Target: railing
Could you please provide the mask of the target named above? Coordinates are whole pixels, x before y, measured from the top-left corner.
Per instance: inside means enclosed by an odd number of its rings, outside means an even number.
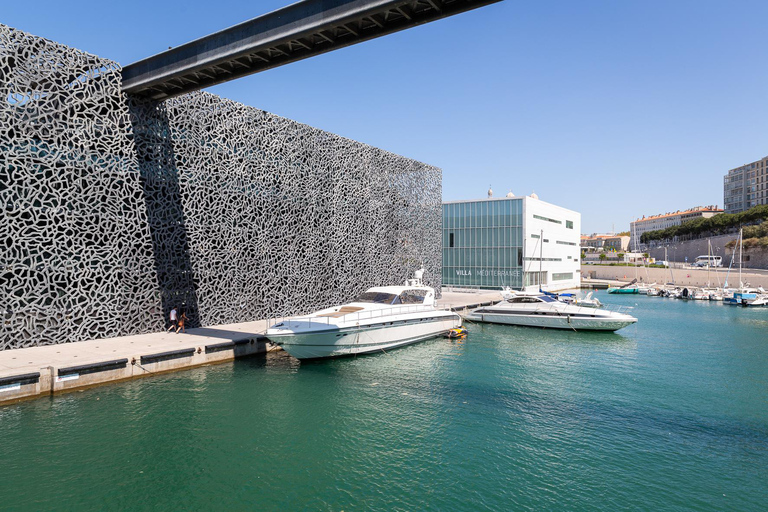
[[[481,292],[480,286],[461,286],[443,285],[443,291],[446,291],[450,293],[474,293],[476,294]]]
[[[418,304],[420,305],[411,305],[399,306],[345,313],[346,314],[335,316],[308,316],[286,317],[270,318],[268,321],[268,329],[282,323],[288,326],[292,324],[303,323],[327,325],[332,325],[331,319],[340,319],[347,324],[355,322],[358,323],[362,320],[368,320],[412,313],[435,311],[451,311],[451,305],[430,306]],[[328,314],[333,315],[339,312],[331,312]]]
[[[615,304],[607,305],[603,304],[600,308],[595,308],[583,306],[579,306],[578,304],[571,305],[583,309],[579,312],[582,314],[591,310],[594,311],[606,311],[619,314],[628,314],[628,311],[634,309],[634,306],[620,305]],[[549,304],[549,305],[538,307],[533,311],[534,313],[543,312],[555,312],[562,316],[569,316],[569,312],[563,312],[559,305],[553,304]]]

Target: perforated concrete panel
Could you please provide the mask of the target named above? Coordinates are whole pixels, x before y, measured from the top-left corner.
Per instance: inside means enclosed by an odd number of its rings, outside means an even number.
[[[196,93],[157,104],[128,99],[120,90],[119,65],[0,25],[0,197],[5,207],[2,223],[0,306],[3,313],[0,349],[149,332],[163,328],[165,314],[174,306],[185,308],[194,325],[214,325],[304,312],[345,301],[369,286],[402,282],[423,263],[428,283],[440,288],[441,170],[207,93]]]
[[[118,64],[0,25],[0,200],[4,210],[0,220],[0,310],[4,315],[0,335],[0,349],[73,341],[155,330],[163,325],[144,200],[139,180],[127,106],[121,87]]]

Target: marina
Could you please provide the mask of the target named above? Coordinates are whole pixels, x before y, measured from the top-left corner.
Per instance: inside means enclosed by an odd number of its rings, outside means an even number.
[[[230,361],[235,358],[254,355],[277,349],[276,345],[269,344],[264,334],[271,320],[258,321],[191,329],[179,334],[164,332],[46,346],[0,351],[0,406],[21,400],[46,396],[120,381],[153,376],[157,374]],[[443,310],[464,310],[490,304],[501,299],[498,291],[445,292],[437,307]]]
[[[618,1],[605,8],[480,0],[284,0],[226,5],[214,10],[202,2],[162,9],[147,0],[84,9],[46,0],[37,6],[11,2],[0,25],[0,186],[4,207],[0,289],[0,512],[63,510],[467,511],[763,511],[768,497],[768,162],[760,123],[743,123],[768,106],[760,89],[763,4],[691,6]],[[750,88],[733,79],[733,69],[750,69]]]
[[[0,481],[4,510],[102,508],[105,502],[136,510],[192,508],[286,510],[298,502],[317,510],[457,510],[555,509],[612,511],[628,503],[640,510],[763,510],[766,488],[764,470],[768,465],[768,410],[763,405],[768,389],[768,351],[763,334],[768,326],[768,310],[730,308],[714,302],[659,300],[638,295],[614,296],[598,290],[596,297],[609,305],[630,306],[639,323],[614,333],[584,333],[492,325],[471,325],[466,341],[436,338],[386,354],[304,363],[282,351],[121,383],[0,408],[0,438],[15,440],[0,446],[5,471],[14,477]],[[58,447],[54,458],[45,446]]]

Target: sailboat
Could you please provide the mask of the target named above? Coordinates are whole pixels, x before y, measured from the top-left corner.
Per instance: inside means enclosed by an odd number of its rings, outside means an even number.
[[[657,283],[647,283],[650,279],[646,262],[645,257],[643,257],[643,266],[645,270],[645,282],[638,284],[638,293],[648,295],[649,291],[653,290],[656,284]],[[639,253],[637,238],[636,233],[636,226],[633,225],[633,237],[632,237],[634,244],[634,253],[637,254]],[[635,279],[637,279],[637,264],[635,260]]]
[[[723,296],[719,289],[719,277],[717,273],[717,269],[715,267],[715,274],[718,280],[718,287],[716,288],[712,287],[710,276],[710,269],[713,265],[707,264],[707,286],[696,290],[693,294],[692,298],[696,300],[722,300]],[[712,252],[711,239],[708,239],[708,262],[712,260]]]
[[[724,298],[723,301],[731,305],[752,306],[768,306],[768,292],[761,287],[756,288],[750,288],[744,285],[742,281],[743,241],[743,229],[740,229],[739,238],[739,289],[733,292],[732,298]]]
[[[742,281],[743,236],[743,227],[739,233],[739,286],[738,290],[734,291],[731,297],[723,297],[723,304],[747,306],[753,305],[758,306],[768,305],[768,297],[758,289],[753,289],[746,287]]]

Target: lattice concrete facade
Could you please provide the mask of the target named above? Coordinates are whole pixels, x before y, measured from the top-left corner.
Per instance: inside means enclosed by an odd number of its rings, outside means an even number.
[[[128,98],[121,90],[118,64],[0,25],[0,199],[5,209],[0,224],[0,310],[4,316],[0,332],[0,349],[59,343],[161,330],[170,307],[183,305],[195,325],[211,325],[300,313],[347,300],[366,287],[403,281],[423,262],[429,285],[441,288],[441,173],[439,169],[202,92],[159,103],[146,103]]]

